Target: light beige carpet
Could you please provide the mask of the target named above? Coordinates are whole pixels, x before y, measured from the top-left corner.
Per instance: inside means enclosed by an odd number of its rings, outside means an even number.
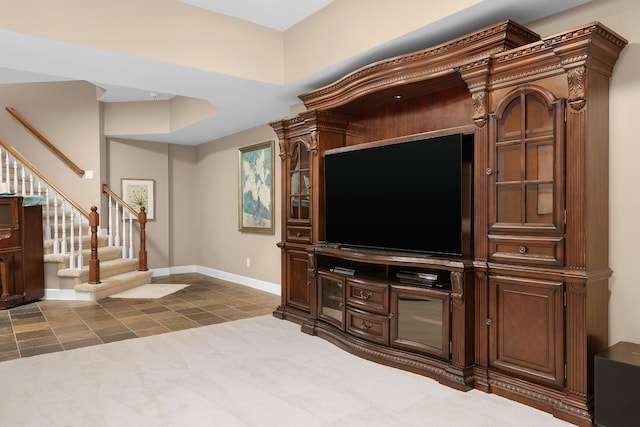
[[[231,322],[8,361],[0,362],[0,375],[4,391],[0,401],[1,425],[16,427],[134,426],[217,427],[329,427],[572,427],[568,423],[555,419],[549,414],[495,395],[474,390],[464,393],[442,385],[432,379],[378,364],[357,357],[320,338],[301,333],[298,325],[268,315]]]
[[[111,295],[112,298],[149,299],[158,299],[176,292],[188,286],[187,284],[155,284],[147,284],[116,294]]]

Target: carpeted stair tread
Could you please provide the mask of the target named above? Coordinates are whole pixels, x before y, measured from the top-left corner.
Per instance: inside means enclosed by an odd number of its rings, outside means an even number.
[[[101,278],[106,278],[115,275],[125,273],[132,270],[136,270],[139,262],[138,258],[130,259],[124,259],[120,258],[118,259],[110,260],[104,262],[100,261],[100,274]],[[89,260],[85,260],[85,266],[81,269],[75,269],[67,268],[58,270],[58,275],[64,277],[72,277],[78,279],[81,281],[88,281],[89,273]]]
[[[114,276],[100,279],[100,283],[96,284],[83,283],[79,283],[74,286],[75,292],[89,293],[91,301],[96,301],[110,296],[151,282],[152,271],[131,271]]]

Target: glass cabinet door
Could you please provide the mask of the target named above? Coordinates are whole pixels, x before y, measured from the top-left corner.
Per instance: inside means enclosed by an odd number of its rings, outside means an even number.
[[[324,320],[328,321],[338,327],[342,329],[344,324],[345,313],[344,294],[344,279],[330,276],[324,273],[319,273],[318,277],[319,299],[319,317]]]
[[[290,192],[289,196],[290,200],[289,215],[290,220],[308,221],[310,217],[310,173],[309,152],[302,142],[296,142],[293,147],[289,167],[289,174]]]
[[[425,288],[393,285],[391,291],[391,344],[395,347],[432,354],[445,359],[450,357],[450,313],[449,309],[450,301],[449,293]]]
[[[511,100],[495,123],[494,170],[489,172],[494,176],[495,204],[492,224],[502,226],[554,229],[558,230],[561,225],[561,217],[558,190],[559,175],[562,171],[559,147],[560,139],[558,135],[557,116],[561,110],[557,103],[548,105],[546,101],[536,93],[523,92]]]

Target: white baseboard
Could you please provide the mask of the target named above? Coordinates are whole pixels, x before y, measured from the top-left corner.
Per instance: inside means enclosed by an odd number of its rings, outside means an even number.
[[[178,266],[152,270],[154,277],[166,276],[171,274],[194,273],[198,273],[247,286],[253,288],[281,296],[281,285],[243,276],[214,269],[195,265],[190,266]]]
[[[246,286],[281,296],[281,285],[272,283],[239,275],[201,266],[193,265],[189,266],[179,266],[164,268],[152,269],[152,277],[161,277],[173,274],[193,273],[197,273]],[[83,292],[77,292],[72,289],[45,289],[44,300],[63,300],[90,301],[90,294]]]

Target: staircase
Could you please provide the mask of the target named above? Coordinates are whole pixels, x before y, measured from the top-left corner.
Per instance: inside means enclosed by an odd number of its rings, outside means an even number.
[[[45,298],[52,299],[66,299],[88,301],[96,301],[114,294],[128,290],[151,282],[152,271],[138,271],[139,258],[122,258],[122,246],[108,246],[108,236],[102,234],[98,239],[98,257],[100,265],[100,284],[89,284],[89,268],[87,263],[81,268],[70,268],[71,254],[54,253],[55,239],[48,239],[44,241]],[[90,249],[82,249],[82,256],[86,261],[90,258]],[[90,247],[90,238],[87,234],[83,239],[83,247]]]
[[[25,196],[43,196],[45,200],[43,207],[45,299],[63,299],[95,301],[126,290],[150,283],[152,274],[147,268],[145,235],[146,213],[142,207],[138,214],[106,185],[102,186],[103,192],[102,197],[108,196],[108,216],[101,215],[104,221],[98,225],[97,215],[91,214],[66,195],[13,147],[0,138],[0,191]],[[7,111],[82,179],[86,172],[75,164],[13,108],[6,107]],[[91,245],[96,231],[103,231],[97,235],[97,261],[91,258],[92,252]],[[135,226],[139,232],[138,251],[133,247],[134,219],[138,220]],[[141,259],[133,257],[137,253]],[[93,223],[89,226],[91,216]]]
[[[0,140],[0,186],[3,191],[20,195],[43,196],[46,202],[43,207],[45,299],[56,299],[90,301],[95,301],[151,282],[152,271],[139,271],[140,260],[132,255],[138,255],[138,250],[134,249],[132,235],[136,214],[107,187],[103,185],[103,192],[108,195],[108,215],[100,215],[103,220],[99,226],[97,255],[99,262],[99,283],[90,283],[89,261],[91,257],[91,236],[87,211],[79,207],[50,182],[32,165],[4,141]],[[116,220],[112,221],[112,211]],[[146,269],[146,251],[144,263]],[[125,246],[118,244],[125,241]],[[136,222],[136,228],[141,226]],[[120,224],[118,218],[123,219]]]

